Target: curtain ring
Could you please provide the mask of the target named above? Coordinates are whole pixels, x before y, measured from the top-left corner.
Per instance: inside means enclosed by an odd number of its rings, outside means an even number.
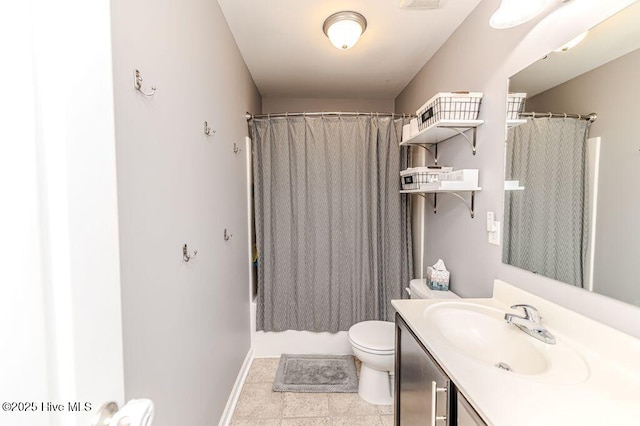
[[[564,113],[564,119],[567,119],[567,113]]]
[[[552,117],[552,113],[551,112],[547,113],[549,114],[549,119],[553,118]]]
[[[578,119],[581,120],[582,118],[581,114],[578,114]]]
[[[267,116],[268,119],[270,119],[270,113],[268,113]]]

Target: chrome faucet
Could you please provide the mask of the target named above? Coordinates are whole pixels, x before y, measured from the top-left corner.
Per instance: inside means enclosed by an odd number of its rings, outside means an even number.
[[[505,314],[504,318],[507,323],[516,325],[519,329],[543,342],[550,344],[556,344],[556,339],[541,323],[542,318],[536,308],[532,306],[524,304],[511,305],[511,309],[515,309],[522,308],[524,312],[524,316],[520,316],[508,313]]]

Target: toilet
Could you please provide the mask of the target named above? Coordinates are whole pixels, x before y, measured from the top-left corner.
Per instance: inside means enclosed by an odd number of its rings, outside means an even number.
[[[365,321],[353,325],[349,330],[348,334],[354,355],[362,362],[358,392],[360,397],[371,404],[380,405],[388,405],[393,403],[395,348],[395,323],[386,321]],[[412,299],[452,299],[459,298],[456,294],[450,291],[436,291],[428,288],[424,279],[413,279],[407,291]]]

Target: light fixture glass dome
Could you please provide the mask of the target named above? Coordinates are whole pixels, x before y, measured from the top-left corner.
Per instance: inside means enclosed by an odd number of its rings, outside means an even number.
[[[354,46],[366,29],[367,23],[365,18],[360,13],[349,11],[344,11],[333,14],[326,19],[323,26],[323,30],[333,45],[338,49],[345,50]]]
[[[498,29],[504,29],[514,27],[524,23],[532,19],[540,13],[544,8],[546,4],[546,0],[502,0],[501,5],[491,17],[489,22],[491,27]]]

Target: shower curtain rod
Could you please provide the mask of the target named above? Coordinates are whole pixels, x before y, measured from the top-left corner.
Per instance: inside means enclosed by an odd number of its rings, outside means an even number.
[[[575,118],[587,120],[591,122],[595,122],[597,118],[597,113],[583,114],[577,114],[555,113],[550,113],[552,112],[544,113],[529,112],[519,113],[520,118],[521,117],[544,118],[544,117],[553,118],[551,117],[568,118]]]
[[[372,113],[350,112],[288,112],[282,113],[260,114],[252,114],[247,112],[245,118],[249,121],[255,118],[275,118],[288,117],[311,116],[369,116],[403,118],[411,118],[416,116],[414,115],[406,114],[384,113],[378,113],[370,112]]]

